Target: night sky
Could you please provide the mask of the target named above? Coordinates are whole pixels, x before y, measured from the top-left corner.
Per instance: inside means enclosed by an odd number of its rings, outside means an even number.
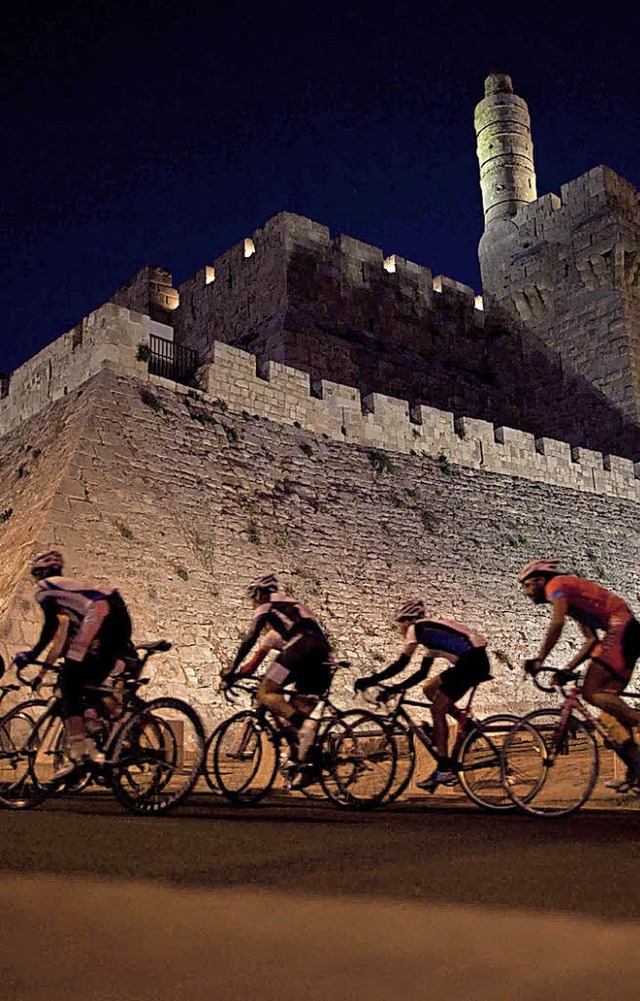
[[[606,163],[640,188],[640,4],[625,2],[564,5],[556,3],[357,2],[282,2],[76,3],[17,4],[3,22],[2,288],[4,313],[0,330],[0,370],[10,371],[96,308],[145,263],[171,269],[176,286],[280,210],[294,211],[327,225],[333,236],[343,232],[480,289],[476,250],[483,226],[473,125],[473,106],[483,97],[483,79],[494,67],[509,73],[531,112],[539,195],[553,190],[599,163]]]

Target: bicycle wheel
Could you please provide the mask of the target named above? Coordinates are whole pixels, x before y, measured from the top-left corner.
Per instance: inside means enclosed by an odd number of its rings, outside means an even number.
[[[463,739],[457,756],[458,778],[465,793],[476,805],[488,810],[513,810],[517,806],[503,785],[501,769],[501,752],[506,736],[517,721],[517,717],[506,714],[498,714],[478,722]]]
[[[407,725],[397,719],[390,731],[395,745],[396,755],[396,763],[393,780],[386,795],[386,802],[392,802],[398,799],[404,792],[410,783],[415,771],[416,761],[415,739],[414,735]]]
[[[26,809],[39,804],[46,798],[47,791],[38,785],[33,770],[32,763],[38,738],[33,735],[38,723],[29,711],[23,712],[19,705],[0,720],[0,805],[13,809]]]
[[[248,710],[236,714],[225,721],[220,728],[213,752],[213,765],[216,780],[223,794],[234,803],[249,805],[258,802],[271,790],[275,779],[278,762],[279,738],[275,730],[267,720]]]
[[[372,714],[364,714],[352,721],[339,721],[325,733],[323,740],[323,758],[327,775],[323,777],[327,795],[335,802],[342,806],[357,807],[372,807],[382,802],[392,784],[396,765],[396,747],[390,732],[381,720]]]
[[[598,751],[594,735],[585,722],[573,715],[562,725],[562,711],[550,709],[532,712],[519,721],[505,738],[502,755],[503,782],[513,801],[526,812],[540,816],[562,816],[577,810],[585,803],[592,791],[598,776]]]
[[[206,781],[210,789],[216,796],[223,796],[223,791],[220,786],[215,775],[214,760],[215,747],[224,723],[224,722],[215,727],[207,741],[205,749],[205,754],[203,764],[203,773]]]
[[[366,710],[356,709],[344,710],[346,711],[335,710],[331,716],[320,721],[315,740],[309,749],[305,766],[302,771],[300,783],[293,786],[289,792],[294,793],[298,792],[306,798],[312,801],[325,801],[328,797],[326,786],[330,783],[333,794],[332,799],[341,798],[340,791],[336,785],[332,783],[325,769],[323,778],[324,765],[322,747],[324,735],[332,728],[334,740],[338,732],[344,732],[344,728],[340,725],[369,715]]]
[[[122,722],[113,735],[109,750],[108,779],[113,792],[124,807],[131,812],[146,814],[164,814],[184,801],[198,779],[204,756],[204,730],[197,714],[186,702],[168,697],[153,700]]]

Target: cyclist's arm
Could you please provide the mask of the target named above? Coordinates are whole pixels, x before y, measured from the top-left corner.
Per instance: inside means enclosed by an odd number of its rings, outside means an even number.
[[[597,636],[594,630],[586,624],[578,623],[579,628],[585,638],[585,641],[578,652],[574,656],[565,666],[565,670],[571,671],[587,660],[590,654],[597,642]]]
[[[59,619],[56,604],[50,601],[44,601],[41,605],[44,616],[44,621],[39,639],[30,652],[30,658],[35,661],[40,654],[52,641],[57,631],[59,624]]]
[[[266,616],[260,616],[255,619],[249,632],[241,644],[232,664],[230,673],[235,674],[239,666],[255,644],[265,623]]]
[[[400,682],[392,686],[388,686],[386,690],[387,694],[393,694],[402,692],[409,689],[420,682],[426,679],[435,658],[426,655],[422,660],[419,669]]]
[[[549,626],[537,656],[534,662],[539,670],[544,662],[556,645],[563,630],[567,614],[568,604],[567,599],[563,596],[554,599],[551,603],[553,609],[551,622]]]
[[[385,680],[401,672],[409,663],[413,653],[418,646],[417,642],[406,644],[402,652],[396,660],[378,673],[360,678],[356,683],[356,689],[362,689],[376,685]]]
[[[263,661],[269,652],[269,649],[260,647],[255,653],[237,672],[237,677],[245,677],[253,674],[262,661]]]
[[[53,664],[63,655],[69,634],[70,621],[68,616],[61,614],[58,617],[58,622],[57,629],[45,658],[46,664]]]

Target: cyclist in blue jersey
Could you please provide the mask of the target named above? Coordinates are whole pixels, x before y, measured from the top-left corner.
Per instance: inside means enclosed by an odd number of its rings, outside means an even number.
[[[302,761],[314,730],[314,724],[308,718],[329,685],[331,665],[331,650],[329,642],[312,612],[303,605],[281,592],[275,574],[268,574],[253,583],[246,591],[255,608],[253,622],[229,669],[222,672],[221,681],[224,686],[231,687],[236,679],[245,672],[241,668],[242,662],[257,642],[263,630],[273,630],[282,638],[281,648],[262,679],[258,692],[259,701],[282,721],[282,729],[292,749],[292,755]],[[286,697],[284,687],[293,683],[295,691],[291,698]]]
[[[461,713],[455,704],[470,688],[490,678],[490,666],[486,651],[487,639],[475,630],[454,621],[427,618],[423,599],[409,599],[398,608],[395,620],[404,638],[403,648],[398,658],[379,673],[357,679],[354,685],[355,692],[362,691],[398,674],[407,667],[418,647],[423,647],[423,656],[419,669],[395,685],[386,687],[381,696],[384,700],[423,681],[423,692],[431,704],[434,727],[434,737],[438,754],[437,767],[433,775],[417,784],[419,788],[431,788],[434,780],[439,784],[450,785],[456,781],[449,756],[449,732],[447,714],[460,721]],[[445,658],[452,666],[427,681],[433,661],[438,658]]]
[[[35,599],[42,609],[44,620],[39,639],[31,650],[21,652],[15,658],[17,666],[22,666],[37,660],[48,645],[60,643],[60,633],[66,619],[70,631],[65,643],[65,658],[59,677],[63,715],[67,737],[69,759],[56,774],[55,778],[62,778],[86,759],[99,763],[104,760],[91,738],[86,733],[83,713],[82,690],[84,685],[99,685],[113,669],[117,661],[128,653],[131,636],[131,621],[126,605],[117,590],[62,575],[64,564],[62,554],[54,549],[35,556],[30,570],[36,581]]]

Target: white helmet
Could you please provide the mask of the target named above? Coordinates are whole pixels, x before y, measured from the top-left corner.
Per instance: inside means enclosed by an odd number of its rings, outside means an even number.
[[[247,591],[248,596],[253,599],[257,598],[259,594],[264,592],[271,593],[279,590],[279,584],[277,578],[272,572],[258,579],[248,586]]]
[[[58,575],[61,574],[64,564],[64,560],[62,554],[56,550],[49,550],[36,555],[33,560],[31,566],[31,573],[34,577],[39,578]]]
[[[539,574],[552,576],[559,573],[557,560],[553,559],[540,559],[531,561],[521,568],[518,574],[518,580],[521,584],[530,577]]]
[[[418,620],[425,617],[426,614],[424,601],[420,598],[413,598],[402,603],[397,609],[395,615],[395,621],[397,622]]]

